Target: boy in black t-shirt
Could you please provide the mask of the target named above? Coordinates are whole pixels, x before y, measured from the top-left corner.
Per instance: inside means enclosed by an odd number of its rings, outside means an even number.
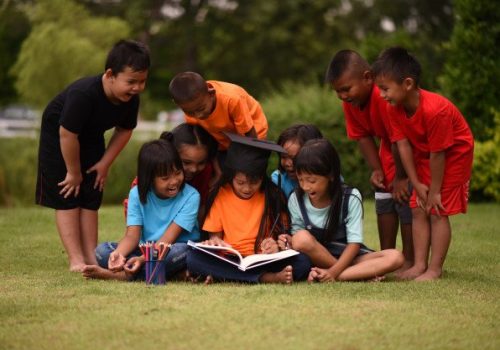
[[[149,50],[144,44],[133,41],[120,40],[110,51],[106,61],[104,74],[80,79],[71,84],[50,102],[43,113],[40,139],[38,173],[36,192],[36,203],[56,210],[56,225],[63,244],[68,256],[71,271],[79,271],[87,264],[96,264],[94,250],[97,243],[98,210],[102,199],[102,192],[110,165],[128,142],[136,125],[139,105],[139,94],[144,90],[150,63]],[[114,127],[114,132],[107,146],[105,146],[104,132]]]

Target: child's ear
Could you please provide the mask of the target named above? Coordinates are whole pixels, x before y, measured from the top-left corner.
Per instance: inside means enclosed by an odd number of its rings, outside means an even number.
[[[110,68],[106,69],[106,70],[104,74],[107,79],[109,79],[115,76],[111,68]]]
[[[372,84],[374,83],[373,75],[371,71],[369,70],[365,70],[363,73],[363,78],[367,83]]]
[[[410,77],[408,77],[403,80],[403,85],[407,91],[411,90],[417,87],[416,86],[414,79]]]

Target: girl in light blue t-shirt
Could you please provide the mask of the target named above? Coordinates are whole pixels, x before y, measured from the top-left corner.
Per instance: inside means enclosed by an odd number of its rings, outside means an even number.
[[[363,214],[361,196],[358,190],[344,185],[340,175],[340,162],[337,152],[331,143],[325,139],[317,139],[306,142],[297,155],[294,162],[299,186],[291,195],[289,201],[289,208],[292,224],[291,235],[280,235],[279,240],[280,247],[288,246],[309,256],[313,266],[309,275],[308,281],[324,282],[328,281],[380,279],[386,274],[399,268],[404,262],[403,255],[395,249],[391,249],[375,252],[363,245],[363,225],[362,218]]]
[[[166,268],[165,276],[167,280],[186,269],[187,240],[197,241],[200,237],[197,218],[200,201],[200,195],[196,190],[185,182],[182,162],[176,149],[169,141],[159,139],[144,144],[139,152],[138,167],[138,185],[130,190],[128,202],[127,221],[127,229],[125,235],[119,243],[107,242],[100,244],[96,249],[96,257],[99,265],[86,266],[83,271],[84,277],[93,278],[127,280],[144,278],[143,268],[144,262],[144,257],[138,247],[139,243],[151,242],[164,243],[171,247],[164,259]]]

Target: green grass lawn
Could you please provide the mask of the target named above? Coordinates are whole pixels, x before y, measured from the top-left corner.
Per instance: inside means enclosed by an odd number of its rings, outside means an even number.
[[[159,349],[389,349],[500,349],[500,267],[497,253],[500,246],[500,204],[472,204],[468,214],[452,217],[453,236],[443,278],[437,282],[421,283],[386,281],[379,283],[349,283],[317,284],[297,283],[291,286],[218,284],[208,286],[169,282],[166,286],[147,286],[143,283],[131,283],[87,280],[67,270],[67,260],[55,229],[54,214],[50,209],[32,208],[0,209],[0,349],[116,349],[120,348]],[[116,206],[100,209],[100,241],[119,239],[124,231],[123,208]],[[365,241],[374,248],[378,247],[373,202],[365,203]]]

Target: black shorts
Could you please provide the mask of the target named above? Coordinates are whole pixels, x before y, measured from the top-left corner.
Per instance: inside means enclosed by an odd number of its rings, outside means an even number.
[[[40,205],[52,208],[58,210],[66,210],[80,208],[91,210],[98,210],[101,204],[103,193],[98,189],[94,189],[94,184],[96,176],[96,171],[89,174],[83,174],[83,180],[80,186],[80,191],[78,196],[71,195],[67,198],[60,194],[62,187],[58,186],[58,183],[64,181],[67,171],[62,169],[49,171],[39,167],[38,172],[36,190],[36,203]]]

